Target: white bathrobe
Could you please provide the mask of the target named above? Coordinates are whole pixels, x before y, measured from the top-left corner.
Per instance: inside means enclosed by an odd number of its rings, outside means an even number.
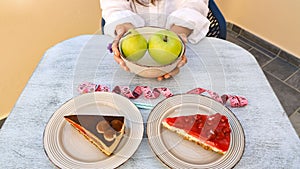
[[[114,34],[116,25],[128,22],[133,24],[135,27],[152,26],[162,27],[168,29],[174,24],[176,25],[185,27],[194,30],[188,37],[188,41],[192,43],[197,43],[204,37],[205,37],[208,31],[210,22],[207,18],[208,10],[208,0],[160,0],[154,5],[150,4],[147,6],[143,6],[137,3],[133,3],[132,0],[100,0],[100,4],[102,11],[102,17],[105,19],[106,23],[104,27],[104,33],[113,37],[116,35]]]

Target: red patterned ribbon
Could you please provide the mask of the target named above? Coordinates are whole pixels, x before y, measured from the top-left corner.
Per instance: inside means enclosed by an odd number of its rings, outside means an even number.
[[[122,95],[130,99],[136,99],[142,95],[146,98],[149,99],[154,99],[160,96],[160,94],[161,94],[167,98],[173,96],[172,92],[167,88],[166,87],[154,88],[153,90],[148,86],[136,86],[132,92],[128,86],[115,86],[112,92]],[[194,89],[189,91],[186,93],[193,94],[202,94],[206,92],[208,93],[211,98],[223,104],[229,103],[231,107],[243,107],[247,105],[248,104],[248,100],[244,97],[235,95],[224,94],[220,96],[215,92],[206,89],[200,88],[196,88]],[[108,92],[110,91],[108,87],[103,85],[99,85],[88,82],[87,82],[80,84],[78,88],[79,93],[84,94],[82,93],[99,92]]]

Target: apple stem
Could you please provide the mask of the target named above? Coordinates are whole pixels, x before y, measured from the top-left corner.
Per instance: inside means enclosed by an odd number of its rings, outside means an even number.
[[[163,41],[166,42],[168,41],[168,36],[166,35],[163,36]]]

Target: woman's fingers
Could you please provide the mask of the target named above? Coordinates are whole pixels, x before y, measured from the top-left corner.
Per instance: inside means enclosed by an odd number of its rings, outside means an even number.
[[[118,47],[118,41],[114,40],[112,44],[112,50],[115,56],[120,56],[120,53]]]
[[[168,79],[173,76],[174,76],[179,73],[180,69],[179,68],[183,66],[187,63],[187,59],[185,55],[183,55],[182,58],[182,60],[180,61],[175,69],[161,77],[158,78],[158,80]]]
[[[186,35],[187,34],[182,33],[180,34],[178,34],[178,35],[184,43],[185,45],[188,41],[188,39]]]
[[[124,61],[122,59],[120,55],[119,46],[119,42],[120,40],[126,32],[130,29],[134,27],[131,23],[125,23],[123,24],[117,25],[115,29],[115,35],[116,35],[114,40],[112,44],[112,50],[114,54],[114,59],[125,71],[129,71],[129,69],[126,65]]]
[[[170,72],[165,74],[165,75],[158,77],[157,78],[158,81],[162,81],[164,79],[168,79],[172,77],[173,76],[174,76],[180,72],[180,70],[177,66],[175,69]]]
[[[165,80],[166,79],[168,79],[173,76],[174,76],[179,73],[180,70],[177,66],[175,69],[168,73],[164,75]]]
[[[125,71],[129,71],[129,69],[126,65],[125,63],[120,56],[121,55],[118,56],[114,55],[114,59]]]
[[[120,52],[118,46],[119,42],[119,38],[117,35],[112,45],[112,50],[114,54],[114,59],[125,71],[129,71],[129,69],[126,65],[124,61],[122,59],[120,55]]]
[[[187,63],[187,56],[186,58],[185,53],[182,57],[181,61],[177,64],[178,69],[179,68],[183,66]]]
[[[114,50],[114,59],[125,71],[129,71],[129,69],[126,65],[122,58],[121,59],[120,54],[118,50],[115,52]],[[116,54],[117,53],[119,54]]]
[[[164,79],[168,79],[173,76],[174,76],[180,72],[180,69],[179,68],[183,66],[187,63],[187,58],[184,54],[182,57],[182,60],[178,63],[176,68],[170,72],[165,74],[165,75],[158,77],[157,78],[158,81],[160,81]]]
[[[165,78],[162,76],[158,77],[157,78],[158,81],[161,81]]]
[[[120,53],[118,48],[120,39],[121,39],[124,34],[125,34],[126,30],[124,27],[125,26],[119,25],[117,26],[116,27],[115,34],[116,34],[115,38],[112,44],[112,50],[114,54],[116,57],[120,57]]]

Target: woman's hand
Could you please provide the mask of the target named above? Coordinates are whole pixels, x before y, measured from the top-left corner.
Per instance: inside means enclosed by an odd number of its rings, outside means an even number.
[[[115,34],[116,36],[112,44],[112,50],[114,54],[114,58],[117,63],[126,71],[129,71],[129,69],[126,65],[125,63],[120,56],[120,52],[118,48],[120,39],[121,39],[124,34],[130,29],[134,28],[134,26],[130,23],[124,23],[116,26],[115,30]]]
[[[188,35],[190,35],[192,31],[193,30],[191,30],[187,28],[175,25],[173,25],[170,30],[176,33],[182,40],[185,44],[187,43],[187,39]],[[165,75],[159,77],[156,79],[160,81],[164,79],[168,79],[173,76],[174,76],[180,72],[179,68],[183,66],[187,63],[187,59],[185,55],[185,52],[182,57],[182,59],[177,65],[175,69],[170,72],[165,74]]]
[[[178,69],[183,66],[187,63],[187,59],[185,55],[184,56],[183,54],[182,59],[177,65],[175,69],[174,69],[170,72],[165,74],[165,75],[158,77],[157,78],[158,81],[160,81],[164,79],[168,79],[173,76],[174,76],[179,73],[180,70]]]

